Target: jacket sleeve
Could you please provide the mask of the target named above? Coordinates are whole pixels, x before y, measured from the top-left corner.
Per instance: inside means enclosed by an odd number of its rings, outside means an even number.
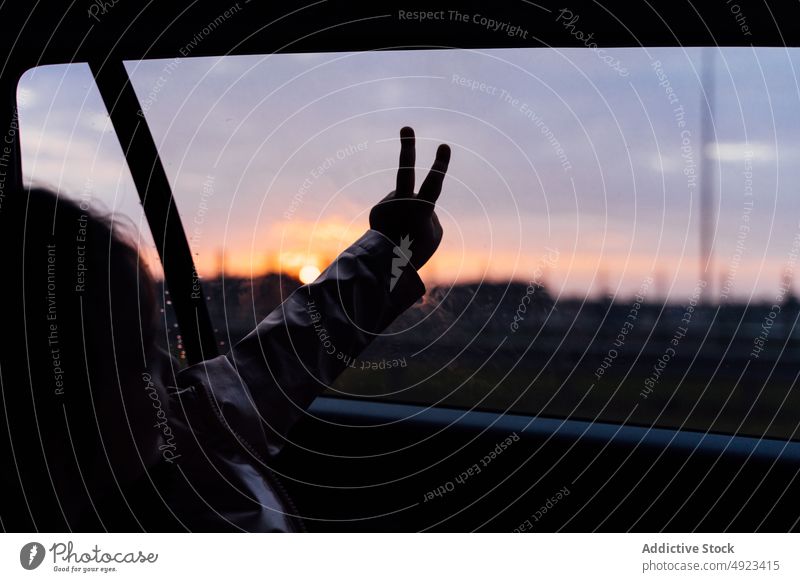
[[[380,332],[424,294],[425,288],[415,270],[388,239],[376,231],[369,230],[346,250],[312,283],[298,289],[225,355],[201,362],[180,372],[177,379],[180,386],[191,385],[206,392],[224,423],[236,435],[247,440],[263,454],[273,456],[279,452],[289,431],[311,403]]]

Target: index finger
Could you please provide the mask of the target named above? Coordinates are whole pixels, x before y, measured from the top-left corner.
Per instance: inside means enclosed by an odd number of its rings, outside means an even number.
[[[436,158],[431,169],[419,190],[418,198],[429,202],[434,205],[441,192],[443,181],[448,168],[451,152],[449,146],[445,144],[441,144],[437,150]]]
[[[400,129],[401,147],[396,184],[396,193],[398,197],[409,197],[413,195],[415,182],[415,135],[412,128],[407,126]]]

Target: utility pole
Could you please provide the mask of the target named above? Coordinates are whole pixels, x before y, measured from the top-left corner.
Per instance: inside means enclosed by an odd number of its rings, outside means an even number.
[[[704,48],[702,54],[701,101],[700,105],[701,119],[700,184],[700,252],[699,262],[700,280],[705,282],[706,286],[702,295],[707,302],[713,297],[714,271],[713,247],[715,228],[715,213],[714,178],[708,151],[711,144],[715,143],[713,120],[715,87],[714,82],[714,47]]]

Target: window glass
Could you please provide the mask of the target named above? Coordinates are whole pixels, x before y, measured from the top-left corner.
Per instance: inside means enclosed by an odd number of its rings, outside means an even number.
[[[429,289],[424,300],[404,314],[353,363],[331,390],[338,395],[586,419],[794,438],[800,417],[795,380],[799,372],[794,273],[800,248],[799,201],[797,51],[790,49],[538,49],[399,51],[158,60],[126,63],[169,176],[222,343],[235,342],[305,279],[313,276],[368,227],[368,209],[394,187],[400,126],[416,128],[419,180],[440,141],[451,144],[453,156],[438,210],[446,235],[438,252],[421,273]]]

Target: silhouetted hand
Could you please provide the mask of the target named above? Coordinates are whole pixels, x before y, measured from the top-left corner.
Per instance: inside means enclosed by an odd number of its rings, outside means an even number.
[[[400,130],[401,146],[396,188],[371,209],[369,221],[371,228],[383,234],[407,253],[412,266],[418,270],[428,261],[440,244],[443,232],[440,222],[434,210],[448,166],[451,152],[449,146],[443,144],[439,146],[433,166],[421,186],[418,194],[414,194],[415,178],[415,136],[412,128],[405,127]]]

